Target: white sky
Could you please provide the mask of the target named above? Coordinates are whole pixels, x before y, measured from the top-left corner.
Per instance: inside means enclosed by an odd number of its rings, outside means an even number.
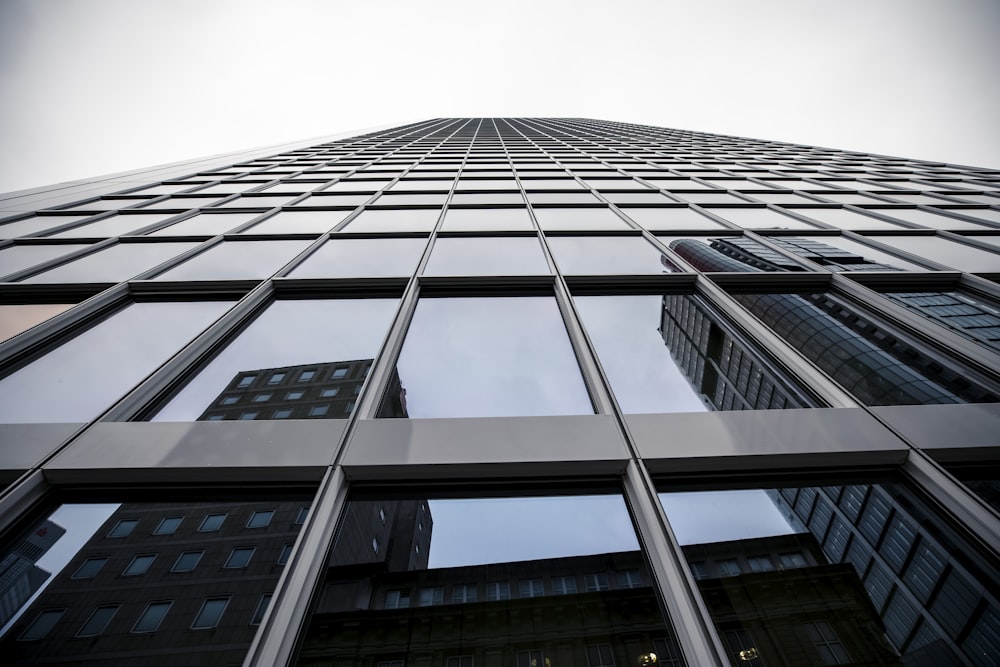
[[[996,85],[1000,55],[1000,4],[994,0],[843,0],[834,3],[803,0],[702,0],[684,3],[667,0],[511,0],[486,4],[453,0],[360,2],[225,0],[3,0],[0,4],[0,192],[246,148],[438,116],[582,116],[782,140],[1000,168],[1000,88]]]

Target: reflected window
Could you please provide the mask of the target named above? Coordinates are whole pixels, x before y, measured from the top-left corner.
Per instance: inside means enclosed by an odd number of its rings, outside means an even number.
[[[229,596],[220,598],[209,598],[204,601],[199,611],[191,625],[191,629],[208,629],[217,627],[230,600]]]
[[[179,516],[175,516],[173,517],[166,517],[160,521],[153,533],[155,535],[173,535],[183,520],[183,517]]]
[[[113,528],[108,532],[107,537],[112,538],[122,538],[130,535],[138,524],[138,519],[124,519],[116,522]]]
[[[396,366],[400,385],[390,386],[384,398],[380,416],[439,417],[506,416],[560,414],[592,414],[593,410],[555,300],[549,297],[450,298],[422,299],[418,304]]]
[[[110,605],[97,607],[78,630],[75,637],[93,637],[102,634],[120,609],[120,605]]]
[[[77,579],[87,579],[95,577],[98,574],[109,559],[107,556],[87,558],[73,574],[72,578]]]
[[[232,550],[229,555],[224,566],[227,569],[238,569],[247,567],[255,551],[255,547],[237,547]]]
[[[24,631],[18,638],[19,641],[35,641],[43,639],[47,636],[61,619],[65,613],[66,609],[59,609],[55,610],[42,610],[35,619]]]
[[[156,558],[155,554],[136,555],[122,572],[122,576],[132,576],[145,574]]]
[[[147,633],[156,631],[166,616],[172,604],[171,600],[166,602],[156,602],[148,604],[136,621],[131,630],[131,633]]]
[[[227,514],[222,513],[220,514],[209,514],[204,517],[198,529],[199,532],[211,532],[218,531],[222,526]]]
[[[250,620],[250,625],[259,625],[262,621],[272,598],[272,593],[262,594],[254,610]]]
[[[187,551],[180,554],[171,569],[172,572],[190,572],[195,570],[205,551]]]

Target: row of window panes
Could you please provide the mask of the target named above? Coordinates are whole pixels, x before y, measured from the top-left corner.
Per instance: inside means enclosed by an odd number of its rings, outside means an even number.
[[[131,535],[140,519],[120,519],[106,536],[109,538],[123,538]],[[252,512],[244,528],[267,528],[274,514],[274,510],[260,510]],[[154,530],[152,534],[157,535],[171,535],[175,533],[184,518],[176,515],[162,519]],[[198,532],[212,532],[220,530],[227,514],[209,514],[204,517],[198,528]]]
[[[71,577],[75,579],[87,579],[96,577],[110,558],[106,556],[90,557],[82,563]],[[240,569],[248,566],[256,548],[252,546],[233,548],[223,565],[223,569]],[[194,571],[204,554],[204,550],[186,551],[180,554],[169,571],[174,573],[189,572]],[[157,553],[136,555],[122,571],[121,576],[133,576],[145,574],[155,561]],[[284,565],[287,561],[292,549],[293,544],[284,544],[276,561],[276,565]]]

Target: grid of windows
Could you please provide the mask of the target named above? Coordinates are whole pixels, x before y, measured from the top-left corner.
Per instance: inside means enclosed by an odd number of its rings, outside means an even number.
[[[25,423],[26,442],[57,455],[32,465],[65,492],[114,479],[170,485],[195,468],[191,483],[230,487],[235,478],[266,486],[325,476],[315,531],[336,523],[343,478],[416,485],[430,478],[490,478],[489,465],[503,464],[493,486],[517,479],[616,483],[624,492],[656,577],[620,571],[617,586],[658,589],[685,644],[661,641],[664,661],[710,664],[729,655],[756,665],[758,647],[744,629],[705,631],[687,597],[663,590],[665,580],[691,587],[668,532],[639,500],[673,483],[676,469],[709,488],[741,486],[747,469],[836,471],[847,484],[839,494],[802,488],[788,504],[831,564],[850,559],[900,652],[934,637],[969,662],[993,647],[998,519],[970,490],[995,503],[1000,356],[1000,171],[774,142],[584,119],[441,119],[178,170],[156,182],[124,181],[92,194],[52,193],[36,210],[0,219],[0,307],[73,303],[0,345],[0,406],[45,406],[53,376],[95,402],[91,411],[60,420],[80,426],[71,438],[16,407],[0,408],[3,424]],[[941,546],[896,500],[843,474],[853,467],[890,471],[940,503],[948,521],[980,547],[965,555]],[[490,583],[414,587],[414,607],[577,593],[573,577],[521,578],[513,585],[497,576]],[[147,354],[148,370],[116,379],[58,356],[101,360],[121,334],[139,330],[140,321],[172,342]],[[106,538],[226,531],[225,513],[139,525],[139,519],[120,519]],[[729,578],[810,569],[800,553],[751,554],[714,563]],[[854,653],[846,637],[817,621],[799,627],[830,665]],[[308,591],[280,591],[239,613],[259,622],[269,602],[282,614],[309,599]],[[229,597],[209,591],[190,628],[214,628],[226,611]],[[118,607],[103,605],[75,621],[79,636],[98,636],[112,622]],[[169,602],[147,602],[131,632],[153,633],[171,609]],[[36,614],[21,639],[44,638],[64,612],[53,608]],[[163,553],[174,573],[206,568],[201,551]],[[246,569],[254,549],[240,546],[210,569]],[[156,557],[135,552],[113,570],[143,575]],[[591,664],[614,664],[610,646],[597,638],[584,650]],[[580,579],[580,594],[610,591],[607,574],[590,572]],[[364,559],[391,552],[388,534],[365,538]],[[107,560],[101,555],[79,563],[74,578],[94,578]],[[303,539],[302,572],[329,546]],[[272,530],[272,510],[258,510],[241,527]],[[191,436],[169,435],[151,422],[189,422]],[[291,547],[286,545],[252,560],[284,564]],[[326,419],[329,431],[301,431],[309,419]],[[516,663],[543,660],[543,651],[516,652]],[[278,630],[266,630],[261,656],[278,642]],[[398,588],[391,609],[410,605],[409,593]],[[692,565],[699,583],[715,576]],[[155,322],[147,314],[169,304]]]

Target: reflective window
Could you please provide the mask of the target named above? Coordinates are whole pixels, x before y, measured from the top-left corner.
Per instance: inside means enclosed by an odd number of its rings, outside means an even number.
[[[794,210],[797,213],[838,228],[847,230],[884,229],[902,229],[901,225],[886,221],[843,208],[803,208]]]
[[[657,208],[651,207],[645,208],[631,207],[621,209],[626,215],[647,229],[654,230],[687,230],[710,229],[715,230],[722,229],[723,225],[689,208]]]
[[[31,217],[17,221],[0,224],[0,238],[5,239],[15,238],[30,234],[35,234],[39,232],[68,224],[77,221],[86,219],[90,215],[36,215]]]
[[[1000,254],[967,245],[936,236],[881,236],[871,235],[871,239],[923,257],[958,270],[970,272],[1000,272]]]
[[[106,556],[86,559],[77,569],[71,578],[78,579],[87,579],[95,577],[100,571],[110,558]]]
[[[195,247],[197,243],[181,242],[159,242],[155,243],[119,243],[24,279],[22,282],[29,283],[120,282],[145,272]]]
[[[231,597],[206,598],[191,625],[191,629],[208,629],[218,626],[227,607],[230,601]]]
[[[676,270],[663,255],[660,251],[640,237],[586,236],[572,237],[568,236],[550,237],[547,241],[561,272],[567,274],[593,275],[598,274],[658,274],[672,272]]]
[[[65,613],[66,609],[60,609],[56,610],[45,610],[41,611],[31,624],[30,624],[18,638],[19,641],[36,641],[45,638],[55,627]]]
[[[224,208],[271,208],[289,204],[296,197],[288,196],[259,196],[248,195],[237,197],[230,201],[220,204],[219,207]]]
[[[217,244],[177,266],[156,276],[156,281],[261,279],[266,278],[274,273],[312,243],[307,240],[274,240],[272,241],[226,241]]]
[[[428,263],[425,269],[426,275],[497,275],[546,274],[550,272],[537,237],[477,237],[475,238],[438,238],[435,243]]]
[[[390,299],[310,300],[275,301],[155,415],[156,421],[190,421],[213,418],[238,419],[249,402],[249,396],[259,393],[263,387],[273,391],[273,399],[265,404],[253,403],[257,419],[271,419],[273,411],[265,408],[291,408],[294,418],[310,418],[309,410],[319,401],[322,389],[357,383],[365,377],[395,311],[397,301]],[[344,418],[349,415],[349,399],[334,402],[327,418]],[[315,379],[306,385],[294,382],[298,372],[307,369],[318,370]],[[305,398],[288,401],[282,388],[291,385],[307,393]],[[233,405],[223,403],[225,396],[247,397]],[[277,383],[268,383],[278,373],[285,373]],[[343,375],[337,376],[338,368],[345,370]]]
[[[132,633],[142,633],[155,632],[159,627],[166,615],[172,605],[172,602],[158,602],[154,603],[150,603],[143,611],[137,619],[131,630]]]
[[[639,658],[663,648],[676,655],[676,642],[662,616],[645,571],[646,566],[622,497],[609,495],[582,495],[567,497],[452,498],[440,499],[407,496],[375,500],[352,500],[346,505],[336,540],[315,596],[316,602],[299,649],[298,664],[328,664],[343,654],[374,656],[373,665],[418,664],[430,645],[441,658],[438,663],[466,667],[470,665],[545,666],[545,656],[553,656],[553,664],[587,665],[591,646],[601,643],[625,665],[645,664]],[[587,592],[587,577],[600,577],[605,583],[600,592]],[[385,632],[403,619],[409,619],[403,632]],[[375,538],[386,547],[376,553],[366,546]],[[621,585],[618,572],[632,572],[637,576]],[[381,506],[387,517],[384,525],[375,515]],[[546,618],[541,627],[529,619]],[[365,599],[361,607],[348,601]],[[453,623],[435,622],[447,616]],[[414,529],[421,522],[426,530]]]
[[[224,568],[235,569],[244,568],[248,566],[255,551],[255,547],[237,547],[232,550],[225,563]]]
[[[426,238],[345,239],[335,238],[326,242],[288,275],[293,278],[336,278],[394,276],[409,276],[415,270],[427,242]]]
[[[720,319],[693,295],[573,297],[578,310],[617,400],[624,413],[692,412],[710,410],[774,409],[809,407],[808,403],[789,381],[782,377]]]
[[[194,570],[197,566],[205,552],[203,551],[185,551],[179,555],[171,568],[171,572],[189,572]]]
[[[149,236],[182,236],[186,235],[199,236],[213,236],[227,232],[257,217],[259,213],[201,213],[150,233]]]
[[[484,205],[488,206],[503,205],[524,205],[524,197],[519,193],[495,193],[494,192],[477,194],[471,193],[455,193],[450,201],[454,205]]]
[[[418,231],[422,232],[431,231],[434,227],[440,214],[440,209],[365,209],[341,231],[356,232],[393,232]]]
[[[449,208],[442,224],[442,231],[484,231],[507,230],[529,230],[533,228],[532,222],[526,208],[495,208],[491,209]]]
[[[945,215],[941,215],[920,209],[880,209],[879,212],[885,215],[932,229],[953,230],[982,230],[987,226],[973,222],[952,217]]]
[[[963,291],[919,291],[915,292],[886,292],[884,296],[976,342],[1000,351],[1000,305],[977,296],[973,296]]]
[[[550,297],[500,298],[425,298],[419,302],[401,351],[397,367],[399,380],[405,390],[405,409],[409,417],[462,417],[575,414],[592,414],[593,410],[555,300]],[[399,387],[389,387],[381,416],[399,416],[398,401]],[[398,405],[393,411],[384,407],[390,404]]]
[[[982,657],[1000,654],[1000,635],[995,633],[982,644],[967,641],[966,634],[997,613],[998,603],[989,591],[997,580],[996,566],[973,545],[965,543],[934,510],[902,485],[889,483],[757,490],[659,494],[661,502],[686,557],[706,574],[696,582],[709,613],[733,652],[734,665],[749,652],[763,664],[884,664],[911,663],[931,654],[935,664],[990,664]],[[760,558],[773,562],[778,557],[784,568],[760,569]],[[860,515],[846,511],[854,503],[864,507]],[[886,632],[870,632],[871,627],[885,628]],[[878,515],[877,523],[865,518]]]
[[[229,302],[189,302],[185,303],[135,303],[121,310],[26,366],[0,379],[0,422],[66,422],[89,421],[111,406],[115,401],[222,314],[229,306]],[[114,349],[115,364],[109,363],[105,352]]]
[[[95,222],[89,223],[52,235],[51,238],[68,238],[109,237],[131,234],[139,230],[161,222],[172,216],[174,214],[118,214]]]
[[[156,559],[156,554],[145,554],[138,555],[133,558],[122,572],[122,576],[132,576],[145,574]]]
[[[732,222],[743,228],[752,229],[814,229],[814,226],[802,221],[781,214],[766,208],[726,208],[724,209],[711,209],[712,213]]]
[[[245,234],[273,234],[326,233],[350,215],[351,211],[316,210],[310,211],[292,211],[284,210],[241,232]]]
[[[538,191],[527,193],[528,201],[532,204],[595,204],[599,202],[596,196],[589,192],[552,192]]]
[[[85,244],[60,244],[58,245],[15,245],[0,249],[0,276],[6,276],[57,258],[78,250],[89,247]]]
[[[184,517],[178,516],[173,516],[171,517],[165,517],[159,524],[153,532],[156,535],[170,535],[176,532]]]
[[[443,206],[447,199],[447,193],[405,194],[390,193],[381,195],[372,203],[382,206],[413,206],[428,205]]]
[[[76,304],[0,304],[0,343],[29,329],[61,313]]]
[[[534,208],[535,215],[542,229],[547,231],[560,230],[586,230],[590,229],[613,230],[631,229],[623,220],[608,208]]]
[[[78,637],[93,637],[102,634],[119,611],[121,605],[108,605],[96,607],[74,636]]]

